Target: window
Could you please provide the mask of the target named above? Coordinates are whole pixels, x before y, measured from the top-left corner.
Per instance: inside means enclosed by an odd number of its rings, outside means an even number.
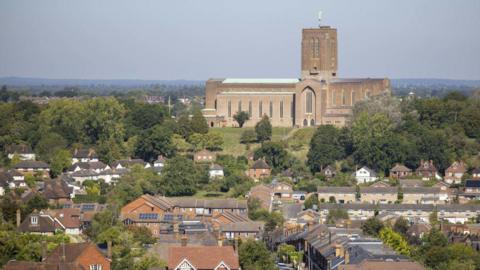
[[[263,115],[263,109],[262,106],[263,108],[262,103],[260,100],[259,105],[259,117],[261,118]]]
[[[228,101],[228,117],[231,117],[231,101]]]
[[[240,100],[238,103],[238,112],[242,111],[242,103]]]
[[[252,114],[252,101],[249,101],[249,115],[251,118]]]
[[[93,264],[89,266],[90,270],[102,270],[102,265],[97,264]]]
[[[270,101],[269,106],[269,115],[271,119],[273,116],[273,103],[274,102]]]
[[[31,224],[33,225],[37,225],[38,223],[38,216],[31,216]]]
[[[317,38],[314,39],[313,50],[313,57],[318,58],[319,56],[319,47],[320,47],[319,43],[319,39]]]
[[[342,89],[342,105],[346,105],[346,100],[345,91],[346,90]]]
[[[280,101],[280,118],[283,118],[283,111],[284,107],[283,109],[284,103],[283,101]]]
[[[307,90],[306,95],[306,113],[313,113],[313,92],[309,90]]]
[[[295,111],[294,103],[292,100],[291,105],[291,115],[289,116],[293,117],[295,114],[294,109]]]
[[[354,89],[351,93],[351,105],[354,105],[355,99],[355,93]]]

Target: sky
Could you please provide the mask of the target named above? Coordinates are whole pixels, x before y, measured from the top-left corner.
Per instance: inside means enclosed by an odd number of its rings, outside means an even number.
[[[270,78],[296,78],[300,76],[300,53],[301,29],[318,26],[317,14],[321,10],[323,14],[322,24],[338,28],[339,77],[437,78],[446,79],[480,79],[480,0],[239,0],[235,1],[219,0],[101,0],[0,0],[0,77],[11,76],[67,79],[100,79],[205,80],[209,78],[235,77]]]

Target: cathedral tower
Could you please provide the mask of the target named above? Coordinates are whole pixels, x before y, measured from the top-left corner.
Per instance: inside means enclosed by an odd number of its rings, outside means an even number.
[[[321,26],[318,28],[303,29],[302,34],[302,44],[301,63],[302,71],[301,75],[302,79],[311,78],[322,80],[328,80],[337,76],[338,59],[337,54],[337,30],[328,26]]]

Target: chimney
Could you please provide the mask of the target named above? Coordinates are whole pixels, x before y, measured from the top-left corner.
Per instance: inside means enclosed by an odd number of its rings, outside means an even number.
[[[47,253],[47,244],[45,240],[42,240],[41,245],[42,243],[41,257],[43,262],[44,261],[45,261],[47,256],[46,251]]]
[[[186,247],[187,245],[187,241],[188,239],[186,235],[183,235],[181,239],[181,245],[182,247]]]
[[[107,258],[111,259],[112,257],[112,240],[108,240],[107,243]]]
[[[16,226],[19,227],[20,227],[21,221],[21,213],[20,209],[17,209],[16,214]]]

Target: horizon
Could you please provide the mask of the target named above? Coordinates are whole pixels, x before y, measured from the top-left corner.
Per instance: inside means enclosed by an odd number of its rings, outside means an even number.
[[[252,1],[226,4],[218,0],[197,2],[187,1],[166,4],[148,1],[142,1],[131,4],[116,1],[94,2],[90,1],[72,2],[68,5],[52,0],[40,2],[28,0],[24,1],[1,1],[0,6],[0,35],[4,41],[0,45],[0,77],[11,77],[56,80],[174,80],[205,81],[210,78],[300,78],[300,37],[302,28],[316,27],[318,10],[323,12],[322,24],[337,28],[339,37],[339,77],[370,78],[449,80],[480,80],[480,51],[480,36],[472,34],[479,26],[480,1],[471,0],[454,3],[446,0],[436,1],[434,7],[429,0],[393,2],[371,0],[353,3],[345,1],[319,1],[308,0],[300,4],[287,1],[269,1],[259,4]]]

